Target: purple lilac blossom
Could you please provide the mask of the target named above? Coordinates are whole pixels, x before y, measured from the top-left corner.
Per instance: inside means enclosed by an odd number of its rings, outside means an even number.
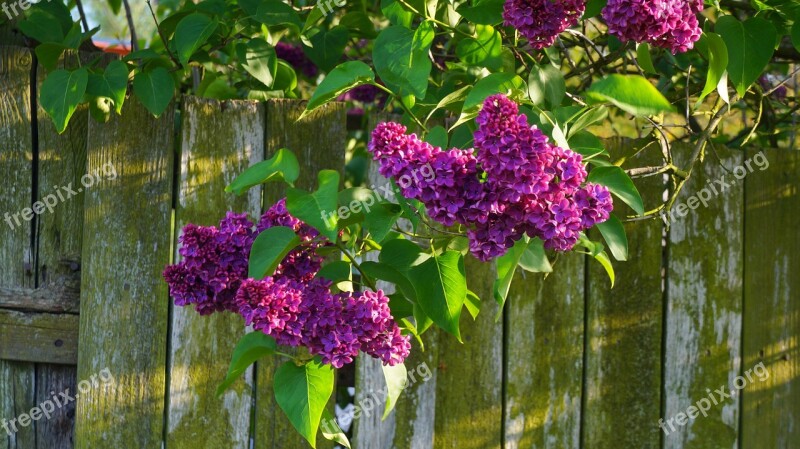
[[[696,14],[703,10],[703,0],[610,0],[601,13],[608,26],[609,33],[617,37],[623,42],[632,41],[639,43],[649,43],[655,46],[669,50],[674,54],[685,52],[693,48],[694,43],[700,38],[701,32]]]
[[[576,24],[585,11],[586,0],[507,0],[504,5],[503,17],[506,25],[517,29],[529,42],[534,48],[539,49],[551,46],[555,41],[558,35],[568,28]]]
[[[613,203],[606,187],[585,183],[587,175],[580,154],[551,144],[538,128],[529,125],[515,103],[502,94],[487,98],[476,120],[479,129],[474,133],[476,150],[442,150],[418,139],[415,134],[405,135],[406,128],[399,124],[390,122],[378,124],[368,148],[380,164],[380,174],[396,179],[404,196],[419,200],[425,205],[431,218],[447,226],[457,223],[467,226],[471,253],[481,260],[486,261],[506,253],[524,234],[542,239],[546,248],[566,252],[577,243],[580,233],[609,218]],[[409,179],[425,165],[432,166],[434,175],[423,180],[416,179],[410,183],[401,182],[404,178]]]

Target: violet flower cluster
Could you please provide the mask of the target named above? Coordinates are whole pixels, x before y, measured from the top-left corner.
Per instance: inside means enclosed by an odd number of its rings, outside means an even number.
[[[632,41],[639,43],[646,42],[658,47],[667,49],[674,54],[685,52],[693,48],[694,43],[700,38],[701,32],[696,14],[703,10],[703,0],[609,0],[606,7],[602,10],[602,15],[608,26],[609,33],[617,37],[623,42]]]
[[[528,125],[526,117],[519,113],[518,106],[504,95],[495,95],[486,99],[477,119],[478,129],[474,134],[475,149],[442,150],[418,139],[415,134],[407,135],[405,126],[393,122],[381,123],[374,130],[369,148],[380,165],[380,174],[397,180],[403,196],[421,201],[425,206],[430,217],[446,226],[457,223],[467,226],[471,253],[483,262],[504,254],[524,235],[543,239],[546,248],[566,252],[578,242],[581,232],[609,218],[613,205],[608,188],[585,182],[587,174],[579,154],[550,144],[547,137],[536,127]],[[412,175],[428,164],[435,175],[421,180]]]
[[[503,16],[505,25],[516,28],[529,42],[534,48],[539,49],[551,46],[559,34],[568,28],[576,24],[585,11],[586,0],[505,0]]]
[[[323,362],[339,368],[353,361],[360,351],[377,358],[387,365],[395,365],[403,362],[410,352],[410,337],[403,335],[390,313],[388,297],[381,291],[331,293],[331,281],[315,277],[324,260],[316,251],[322,244],[317,231],[288,213],[282,199],[264,214],[255,228],[243,214],[228,213],[218,227],[204,227],[188,224],[180,237],[182,262],[165,268],[164,275],[176,305],[183,306],[194,304],[196,311],[202,314],[224,311],[238,312],[255,329],[273,337],[279,345],[307,347],[311,354],[321,356]],[[285,226],[293,229],[302,241],[301,245],[289,253],[281,262],[273,275],[260,280],[247,277],[250,247],[259,233],[273,226]]]
[[[318,74],[318,68],[305,54],[301,46],[280,41],[275,45],[275,49],[277,57],[285,61],[294,68],[302,73],[308,78],[315,78]]]

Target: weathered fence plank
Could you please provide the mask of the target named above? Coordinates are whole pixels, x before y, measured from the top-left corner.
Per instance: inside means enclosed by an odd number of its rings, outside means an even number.
[[[80,257],[82,249],[84,193],[77,190],[82,186],[95,184],[98,174],[86,174],[86,157],[87,131],[89,116],[87,107],[81,105],[74,113],[66,131],[60,136],[46,112],[39,105],[37,109],[38,123],[38,185],[37,200],[53,206],[41,215],[38,224],[36,265],[38,290],[60,293],[57,298],[52,297],[54,307],[61,307],[73,314],[60,318],[75,323],[74,335],[77,341],[80,286]],[[57,409],[50,418],[37,424],[37,446],[43,449],[73,449],[74,416],[75,404],[71,403]],[[66,367],[40,363],[36,368],[37,390],[37,403],[46,400],[51,396],[50,392],[77,391],[77,366]],[[70,53],[62,59],[62,66],[73,67],[77,65],[77,55]],[[44,79],[46,71],[40,66],[37,72],[39,86]],[[77,365],[77,347],[69,364]],[[63,302],[73,298],[73,303]],[[72,189],[75,193],[66,195]]]
[[[741,357],[741,331],[744,212],[743,207],[743,182],[736,180],[731,171],[742,164],[742,153],[719,148],[716,153],[709,151],[704,162],[696,167],[677,200],[670,217],[667,282],[667,309],[665,313],[665,355],[664,378],[665,406],[663,428],[664,448],[671,449],[694,447],[735,447],[738,439],[739,400],[738,395],[715,406],[708,398],[708,390],[725,386],[726,391],[733,388],[733,380],[739,373]],[[673,148],[678,166],[686,166],[691,147],[677,146]],[[703,398],[707,399],[700,405],[706,410],[698,416],[698,410],[691,411],[688,420],[678,414],[686,415],[687,409]]]
[[[800,196],[800,152],[789,150],[765,150],[770,169],[749,174],[745,181],[745,264],[746,272],[744,286],[743,370],[751,369],[761,362],[768,371],[769,378],[762,382],[757,378],[744,389],[742,401],[742,448],[787,449],[797,447],[800,436],[800,288]],[[748,150],[748,156],[752,158],[754,152]]]
[[[4,183],[3,193],[0,197],[0,243],[0,286],[11,288],[34,288],[35,284],[31,236],[32,230],[30,221],[21,216],[24,210],[32,206],[32,156],[30,84],[32,57],[30,49],[0,45],[0,176]],[[34,364],[0,360],[0,419],[12,420],[34,407],[35,391]],[[0,449],[27,449],[35,447],[35,426],[17,426],[17,430],[0,438]]]
[[[505,449],[551,448],[578,448],[580,444],[580,433],[585,308],[585,258],[579,254],[570,254],[554,260],[554,272],[546,277],[540,274],[526,273],[519,268],[507,298],[506,325],[506,347],[505,438]]]
[[[251,370],[221,397],[217,398],[215,390],[224,379],[235,345],[246,331],[243,319],[236,314],[216,314],[201,317],[192,308],[174,307],[172,313],[169,377],[169,411],[167,441],[168,447],[194,449],[201,447],[249,448],[253,381]],[[181,155],[176,213],[176,239],[183,226],[190,222],[206,226],[216,225],[228,210],[247,212],[252,219],[258,219],[261,207],[261,187],[251,189],[246,196],[238,197],[224,192],[224,187],[249,166],[264,159],[264,106],[255,102],[239,101],[221,102],[186,96],[183,101]]]
[[[78,449],[105,447],[126,448],[161,448],[164,428],[168,300],[167,287],[160,275],[170,258],[170,234],[174,147],[174,129],[172,108],[156,120],[136,100],[127,103],[122,116],[113,116],[108,124],[89,123],[88,171],[92,172],[110,163],[119,176],[114,180],[105,180],[86,190],[81,298],[81,323],[78,379],[86,379],[108,367],[116,382],[78,397],[75,445]]]
[[[660,447],[660,437],[657,423],[661,413],[660,399],[661,395],[662,301],[662,238],[663,226],[659,219],[625,224],[630,247],[629,262],[614,263],[616,270],[616,285],[610,289],[608,277],[598,263],[590,261],[587,298],[586,358],[582,437],[583,447],[594,449],[611,449],[624,448],[650,449]],[[637,180],[637,185],[645,203],[645,211],[661,204],[664,186],[660,176]],[[654,147],[633,159],[633,166],[650,166],[662,163]],[[628,148],[641,148],[641,144],[607,141],[610,153],[620,155]],[[622,216],[631,213],[620,200],[615,199],[615,211]]]
[[[461,332],[464,343],[459,343],[455,337],[441,332],[438,339],[438,371],[436,381],[436,406],[434,448],[439,449],[490,449],[502,447],[503,433],[502,422],[503,406],[503,323],[495,320],[499,305],[493,300],[493,284],[496,277],[493,265],[480,262],[468,255],[466,265],[469,287],[481,300],[481,311],[475,321],[465,310],[461,316]]]
[[[0,358],[7,360],[63,364],[76,364],[78,349],[78,315],[29,313],[0,309]]]
[[[320,108],[302,120],[298,120],[307,102],[288,100],[272,100],[266,103],[265,158],[270,158],[279,148],[288,148],[297,155],[302,170],[296,186],[307,190],[316,188],[316,173],[323,169],[341,170],[344,165],[344,153],[346,142],[346,112],[344,103],[333,103]],[[276,358],[260,361],[256,368],[256,396],[255,449],[305,449],[308,444],[294,429],[274,400],[273,380],[274,372],[282,361]],[[268,208],[278,199],[283,196],[283,190],[270,186],[264,193],[264,208]],[[318,442],[318,448],[334,447],[332,443],[320,438]]]

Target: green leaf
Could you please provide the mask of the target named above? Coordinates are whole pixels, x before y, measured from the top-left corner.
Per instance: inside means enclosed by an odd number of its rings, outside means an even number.
[[[585,11],[583,16],[583,20],[587,20],[596,16],[600,14],[602,10],[607,4],[607,0],[588,0],[586,3]]]
[[[609,277],[611,284],[612,289],[615,282],[615,274],[613,266],[610,259],[605,251],[603,251],[593,256],[595,257],[593,258],[598,261],[605,270]]]
[[[515,91],[524,91],[525,87],[525,82],[518,76],[512,73],[501,73],[494,73],[478,81],[469,92],[464,102],[462,112],[477,111],[478,107],[482,104],[487,97],[499,93],[508,94]]]
[[[639,193],[629,176],[620,167],[614,166],[609,166],[605,167],[595,167],[589,173],[586,181],[606,186],[610,192],[620,198],[634,210],[637,214],[642,215],[644,212],[643,202]]]
[[[582,155],[583,159],[586,160],[593,158],[600,155],[606,155],[608,154],[604,148],[601,139],[586,131],[580,131],[570,136],[568,140],[569,145],[572,150]]]
[[[363,205],[365,212],[365,226],[374,240],[380,242],[388,235],[394,225],[402,214],[402,209],[399,205],[388,203],[378,203],[373,206],[368,207]]]
[[[475,293],[468,289],[465,304],[465,306],[468,312],[473,319],[477,319],[481,308],[481,302],[479,297]]]
[[[88,83],[88,72],[85,67],[74,71],[56,70],[49,74],[41,85],[39,99],[41,105],[51,118],[58,133],[63,133],[71,117],[82,100]]]
[[[341,59],[349,38],[349,33],[346,27],[340,25],[328,30],[321,30],[309,38],[312,47],[303,47],[305,53],[313,63],[326,72],[331,70]]]
[[[701,37],[705,42],[708,50],[709,68],[707,72],[706,82],[703,90],[698,100],[698,103],[717,88],[728,66],[728,52],[725,43],[719,35],[714,33],[704,33]]]
[[[344,281],[352,281],[352,276],[351,263],[340,260],[328,263],[321,268],[314,277],[317,278],[327,279],[335,284]]]
[[[406,275],[409,268],[401,272],[397,267],[388,264],[384,262],[365,261],[359,265],[363,274],[370,278],[389,282],[395,285],[403,296],[414,303],[417,301],[417,293],[413,285]]]
[[[407,370],[404,364],[402,363],[393,366],[381,365],[387,387],[386,403],[382,419],[385,420],[389,415],[395,406],[398,399],[407,386],[408,380],[408,375]]]
[[[337,423],[336,419],[327,408],[323,410],[322,419],[321,430],[323,437],[338,444],[350,449],[351,445],[346,435]]]
[[[610,102],[621,109],[636,116],[654,115],[664,112],[672,112],[673,108],[666,98],[645,78],[637,75],[626,75],[612,74],[598,81],[594,82],[586,92],[587,98],[590,102],[599,103]]]
[[[301,118],[317,108],[335,99],[340,95],[355,87],[365,84],[374,83],[375,76],[371,68],[366,64],[360,61],[348,61],[334,68],[324,79],[314,91]]]
[[[340,20],[339,24],[346,27],[350,33],[357,37],[369,39],[373,39],[378,36],[374,24],[366,13],[359,11],[354,11],[346,13]]]
[[[537,65],[532,66],[528,81],[528,93],[531,100],[535,105],[540,106],[544,104],[546,100],[552,108],[556,108],[561,104],[566,92],[565,78],[559,69],[549,64],[541,66]]]
[[[266,86],[271,87],[275,80],[278,62],[275,49],[265,41],[261,39],[252,39],[245,44],[240,42],[236,47],[241,66],[257,80]]]
[[[537,272],[548,273],[554,271],[549,261],[545,252],[542,239],[537,238],[532,238],[519,260],[519,266],[526,271],[531,272]]]
[[[88,98],[89,111],[91,116],[99,123],[107,123],[112,115],[113,103],[110,99],[103,97]]]
[[[286,62],[279,59],[278,61],[275,81],[272,86],[272,89],[277,91],[292,92],[297,86],[298,82],[297,75],[292,66]]]
[[[800,16],[797,17],[791,29],[791,39],[794,46],[800,52]]]
[[[456,10],[459,14],[474,24],[491,25],[495,25],[503,22],[503,14],[504,0],[484,0],[474,2],[473,7],[467,2],[460,5]]]
[[[596,124],[604,120],[608,117],[608,108],[604,106],[593,106],[595,107],[590,107],[583,113],[578,116],[569,128],[568,135],[569,138],[588,127]]]
[[[245,373],[249,366],[264,357],[274,354],[277,349],[277,344],[273,338],[260,331],[255,331],[244,335],[239,341],[233,353],[232,359],[225,379],[219,386],[216,392],[218,396],[222,395],[235,381]]]
[[[628,242],[624,227],[619,218],[612,214],[608,220],[596,225],[606,242],[612,254],[616,260],[622,261],[626,261],[628,257]]]
[[[259,5],[256,14],[252,17],[266,26],[289,25],[299,30],[304,24],[295,10],[289,5],[280,0],[263,0]]]
[[[443,126],[437,125],[429,130],[429,131],[424,140],[429,143],[435,147],[446,149],[448,144],[448,135],[447,131]]]
[[[434,38],[434,31],[430,22],[424,21],[414,32],[402,26],[391,26],[383,30],[375,40],[373,52],[373,61],[377,73],[388,88],[397,96],[404,96],[412,94],[417,98],[422,99],[426,96],[428,85],[428,79],[432,66],[428,53]]]
[[[410,27],[415,14],[408,10],[399,2],[395,0],[381,0],[381,10],[384,16],[389,20],[392,25],[401,26],[408,28]]]
[[[166,69],[162,67],[158,67],[149,72],[141,72],[136,75],[133,82],[133,90],[143,105],[156,117],[160,116],[168,107],[173,97],[175,88],[174,81],[172,77]]]
[[[94,74],[90,74],[86,92],[92,96],[109,98],[113,103],[117,114],[121,114],[122,107],[126,97],[129,72],[126,64],[119,60],[114,60],[108,64],[104,71],[103,75]]]
[[[502,39],[499,33],[491,25],[483,25],[477,24],[475,27],[476,38],[470,37],[463,39],[457,44],[456,53],[460,60],[469,65],[482,66],[491,69],[498,69],[502,64]]]
[[[334,383],[334,372],[330,365],[324,365],[316,359],[298,367],[293,361],[284,362],[275,373],[273,385],[276,401],[295,428],[309,443],[312,447],[316,447],[316,437],[321,418],[333,391]]]
[[[281,226],[275,226],[267,229],[260,233],[253,243],[249,259],[249,264],[248,277],[256,279],[263,279],[264,277],[272,275],[277,267],[290,251],[297,247],[301,242],[300,238],[296,235],[292,228]]]
[[[25,19],[18,22],[17,26],[26,36],[42,43],[62,43],[65,36],[64,31],[58,19],[50,13],[37,8],[31,11]]]
[[[40,44],[35,49],[35,53],[39,61],[46,70],[51,71],[55,70],[63,53],[68,47],[60,43],[53,43],[49,42]]]
[[[500,305],[496,317],[498,320],[502,315],[502,311],[517,267],[522,256],[527,249],[530,242],[528,238],[522,238],[515,243],[513,247],[509,249],[507,253],[497,258],[495,262],[496,264],[497,278],[494,283],[493,288],[493,292],[496,302]]]
[[[338,172],[333,170],[323,170],[318,173],[318,189],[311,194],[298,189],[290,188],[287,192],[286,207],[290,214],[313,227],[330,240],[336,242],[338,235],[337,223],[338,219],[338,189],[340,177]]]
[[[729,78],[733,83],[739,96],[743,97],[748,88],[756,81],[770,61],[774,52],[777,35],[777,31],[772,23],[760,17],[753,17],[742,23],[733,16],[723,16],[718,19],[714,29],[721,37],[727,47],[728,59],[728,70]]]
[[[652,57],[650,52],[650,48],[649,44],[645,43],[639,43],[636,48],[637,62],[644,72],[653,74],[657,74],[657,71],[653,64]]]
[[[218,22],[205,14],[193,13],[182,19],[177,25],[173,40],[178,58],[183,65],[186,65],[194,52],[198,50],[211,36],[217,28]]]
[[[270,159],[255,164],[247,169],[241,174],[229,185],[225,189],[226,192],[231,192],[240,195],[252,187],[263,183],[281,181],[285,182],[291,185],[299,176],[299,163],[294,153],[287,149],[279,149]]]
[[[466,300],[467,288],[463,255],[456,251],[447,251],[438,256],[432,256],[424,262],[411,268],[408,273],[409,278],[414,285],[424,288],[425,294],[420,295],[418,290],[418,303],[424,313],[429,317],[440,327],[461,341],[459,326],[460,315]]]

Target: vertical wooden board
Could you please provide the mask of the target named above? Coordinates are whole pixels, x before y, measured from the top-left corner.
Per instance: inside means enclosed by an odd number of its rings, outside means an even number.
[[[384,420],[382,418],[385,401],[380,394],[386,387],[381,362],[375,359],[361,354],[357,360],[355,405],[362,407],[375,402],[375,410],[368,414],[362,413],[354,422],[354,434],[353,445],[355,449],[421,449],[430,448],[433,443],[436,403],[436,368],[438,364],[437,349],[437,341],[439,336],[437,332],[427,332],[422,337],[425,343],[425,352],[414,338],[411,353],[405,362],[409,377],[409,382],[399,399],[392,413]],[[378,163],[371,163],[368,179],[372,190],[379,191],[390,182],[378,173]],[[393,288],[390,284],[380,281],[377,286],[387,292],[391,292]]]
[[[650,449],[660,447],[660,436],[657,422],[661,415],[661,370],[663,296],[662,291],[663,225],[660,219],[625,223],[625,228],[629,242],[629,257],[627,262],[615,263],[616,283],[612,290],[606,272],[593,260],[589,261],[587,301],[586,354],[584,379],[582,447],[594,449],[610,449],[625,448]],[[645,203],[645,210],[650,210],[661,204],[665,186],[659,175],[634,181]],[[662,163],[659,155],[652,148],[633,158],[631,166],[650,166]],[[631,147],[639,148],[644,144],[627,141],[605,141],[613,155]],[[620,200],[615,198],[615,212],[623,218],[632,212]],[[601,239],[599,233],[592,238]]]
[[[503,433],[502,425],[503,405],[503,323],[494,319],[499,308],[493,298],[493,284],[496,274],[492,264],[482,263],[467,255],[466,266],[469,288],[482,299],[481,311],[475,322],[465,309],[461,316],[461,330],[463,344],[451,335],[440,332],[438,343],[438,371],[436,381],[436,405],[434,449],[493,449],[502,447]]]
[[[506,303],[506,340],[505,449],[548,448],[552,447],[575,448],[580,447],[580,433],[585,306],[585,257],[580,254],[560,255],[554,262],[554,272],[547,276],[525,272],[518,269]]]
[[[43,419],[37,422],[37,447],[44,449],[70,449],[74,447],[73,438],[75,418],[75,402],[71,402],[60,407],[53,407],[55,410],[49,419]],[[36,404],[55,403],[54,398],[61,399],[60,393],[66,393],[72,395],[77,391],[76,367],[71,365],[62,365],[40,364],[36,372],[36,382],[37,386],[36,397]],[[50,408],[49,404],[43,406]]]
[[[308,190],[316,189],[318,171],[325,169],[343,170],[347,131],[346,126],[346,111],[344,103],[331,103],[314,111],[302,120],[297,121],[306,105],[306,101],[286,100],[271,100],[266,103],[265,158],[271,157],[278,149],[285,148],[292,150],[297,156],[300,164],[300,177],[296,183],[297,187]],[[260,361],[256,368],[256,400],[255,449],[305,449],[309,444],[297,433],[274,400],[273,381],[275,371],[283,360],[277,358]],[[284,195],[284,190],[275,184],[270,184],[264,191],[264,210]],[[317,444],[318,448],[331,448],[333,444],[320,437]]]
[[[90,121],[87,158],[89,173],[111,163],[118,176],[113,180],[103,180],[86,191],[84,233],[82,256],[80,353],[78,367],[78,379],[85,379],[107,368],[116,381],[78,397],[75,445],[80,449],[103,447],[128,448],[161,448],[164,428],[168,298],[167,287],[160,275],[170,258],[170,234],[174,148],[174,113],[171,107],[157,120],[136,100],[130,100],[120,116],[113,116],[109,123],[100,125]]]
[[[33,287],[35,282],[33,274],[31,243],[31,224],[20,217],[18,224],[13,216],[31,205],[32,173],[32,157],[30,79],[32,55],[29,49],[10,46],[0,46],[0,173],[5,185],[0,200],[0,283],[3,287]],[[28,411],[34,406],[35,377],[33,364],[5,361],[0,360],[0,419],[11,420]],[[35,430],[32,425],[7,435],[5,429],[0,429],[0,449],[25,449],[35,447]]]
[[[762,363],[769,377],[759,368],[761,376],[745,388],[742,399],[742,449],[787,449],[797,447],[800,436],[800,340],[800,234],[800,152],[790,150],[764,150],[770,165],[768,170],[751,174],[745,179],[745,296],[743,334],[743,372]],[[754,151],[748,151],[748,157],[754,157]]]
[[[250,447],[250,424],[253,381],[251,371],[218,398],[215,390],[224,379],[236,344],[246,330],[244,320],[236,314],[222,313],[202,317],[191,307],[173,307],[172,311],[169,402],[167,444],[170,448],[224,447],[246,449]],[[247,213],[255,221],[260,214],[261,190],[258,186],[240,197],[224,192],[224,188],[249,166],[264,159],[264,106],[255,102],[239,101],[220,102],[192,97],[184,97],[181,130],[181,164],[177,190],[176,239],[184,225],[190,222],[205,226],[216,225],[228,210]]]
[[[98,177],[104,177],[103,172],[86,176],[86,159],[87,129],[89,116],[87,107],[79,107],[74,114],[66,131],[59,135],[47,113],[38,105],[38,188],[37,199],[49,206],[38,219],[36,264],[38,281],[37,287],[56,292],[75,292],[74,298],[78,298],[80,287],[80,259],[83,233],[83,218],[84,192],[77,191],[81,186],[94,184]],[[73,445],[74,417],[74,403],[67,407],[56,408],[50,419],[37,424],[37,447],[44,449],[53,448],[71,449]],[[50,392],[76,391],[76,367],[46,364],[38,364],[36,373],[37,385],[37,398],[39,402],[51,398]],[[79,310],[79,304],[76,300],[74,304],[64,304],[70,310]],[[39,84],[45,78],[44,68],[38,70]]]
[[[730,392],[740,368],[743,256],[743,182],[736,179],[730,172],[743,163],[742,153],[719,148],[717,152],[721,161],[710,151],[703,162],[696,166],[675,204],[670,220],[668,256],[667,289],[668,302],[665,317],[664,391],[665,397],[663,432],[664,447],[668,449],[736,447],[738,437],[739,395],[715,405],[707,398],[702,404],[708,416],[692,412],[695,417],[681,426],[675,420],[679,413],[686,414],[688,407],[708,396],[707,388],[713,390],[723,386]],[[692,149],[686,146],[674,146],[678,166],[688,164],[680,156],[687,157]]]

